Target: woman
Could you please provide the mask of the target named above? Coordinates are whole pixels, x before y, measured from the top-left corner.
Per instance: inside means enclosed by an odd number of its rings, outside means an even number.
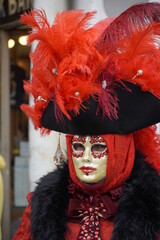
[[[51,130],[67,133],[68,167],[65,163],[62,167],[42,178],[38,184],[33,194],[28,195],[29,205],[26,209],[19,229],[15,235],[13,240],[22,239],[44,240],[53,239],[77,239],[140,240],[158,240],[160,232],[160,179],[159,136],[156,132],[156,127],[151,125],[159,122],[160,118],[158,112],[160,108],[159,57],[160,42],[159,38],[160,30],[160,3],[149,3],[136,5],[128,9],[117,18],[105,20],[86,30],[86,22],[92,17],[93,13],[84,13],[80,11],[63,12],[57,15],[54,24],[50,27],[43,11],[35,11],[30,14],[22,16],[22,21],[32,26],[34,30],[29,36],[29,44],[36,39],[39,43],[35,51],[31,56],[33,63],[32,75],[34,80],[30,83],[25,82],[25,90],[33,95],[35,100],[32,107],[23,104],[22,108],[28,116],[32,118],[35,128],[41,128],[42,134]]]
[[[155,134],[156,127],[152,127],[136,133],[124,135],[112,134],[108,134],[101,136],[67,136],[67,143],[69,159],[69,174],[66,165],[42,178],[33,194],[32,201],[25,211],[20,227],[14,238],[15,239],[99,239],[158,239],[160,215],[159,205],[160,179],[153,163],[158,165],[158,154],[159,142],[158,135]],[[146,160],[140,152],[135,152],[135,141],[138,148],[141,144],[139,137],[143,137],[148,141],[146,149],[141,146],[142,150],[147,157]],[[31,229],[30,231],[30,212],[31,214]],[[32,231],[34,237],[29,237]],[[31,195],[28,195],[30,201]]]

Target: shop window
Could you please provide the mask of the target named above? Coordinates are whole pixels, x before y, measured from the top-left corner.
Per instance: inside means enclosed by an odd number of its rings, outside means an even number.
[[[23,87],[23,81],[29,79],[30,73],[30,63],[29,56],[30,48],[24,44],[26,42],[20,41],[20,37],[27,35],[27,31],[22,29],[17,29],[10,31],[10,37],[9,35],[11,45],[9,46],[10,50],[10,109],[11,143],[11,193],[12,205],[11,210],[12,232],[12,236],[13,236],[19,225],[22,214],[27,203],[26,196],[29,190],[29,183],[28,162],[29,158],[28,143],[28,120],[24,113],[21,111],[20,107],[22,103],[28,103],[28,97],[25,93]]]

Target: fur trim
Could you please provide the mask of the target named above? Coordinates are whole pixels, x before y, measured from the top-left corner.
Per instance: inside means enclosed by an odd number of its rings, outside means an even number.
[[[137,155],[135,163],[132,173],[130,177],[126,183],[126,187],[122,193],[122,195],[118,203],[117,215],[116,215],[114,223],[115,223],[114,228],[113,235],[111,239],[114,240],[121,240],[119,239],[128,240],[141,240],[139,239],[148,240],[157,240],[158,234],[160,234],[160,178],[155,170],[151,168],[151,166],[144,162],[144,159],[142,155],[138,154]]]
[[[32,201],[31,208],[32,206],[31,217],[31,232],[34,240],[64,240],[64,233],[66,230],[66,225],[65,210],[67,207],[69,198],[67,188],[68,179],[69,173],[65,165],[63,169],[58,169],[55,171],[50,173],[41,179],[34,193],[31,201]]]
[[[115,218],[113,235],[111,239],[114,240],[141,240],[139,239],[148,240],[157,240],[157,237],[160,232],[160,178],[157,173],[149,164],[145,162],[143,157],[141,154],[137,154],[135,160],[135,164],[130,177],[126,182],[126,186],[122,193],[121,197],[118,203],[118,210]],[[59,169],[42,178],[37,187],[33,195],[32,200],[31,225],[31,230],[34,240],[49,240],[53,239],[55,240],[64,239],[64,234],[66,230],[66,224],[65,211],[67,207],[69,198],[67,190],[68,178],[69,174],[66,165],[63,169]]]

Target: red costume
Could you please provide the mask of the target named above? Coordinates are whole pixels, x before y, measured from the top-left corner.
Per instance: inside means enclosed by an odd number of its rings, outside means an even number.
[[[50,26],[43,11],[33,10],[30,15],[25,14],[21,17],[23,22],[32,26],[34,31],[29,35],[29,43],[39,40],[36,50],[30,55],[33,62],[33,81],[24,85],[27,93],[31,93],[34,98],[34,106],[22,105],[22,108],[28,116],[32,118],[35,128],[41,128],[42,134],[47,133],[51,130],[63,132],[68,134],[66,138],[67,143],[68,163],[55,171],[47,175],[40,180],[33,194],[28,195],[29,205],[25,211],[19,228],[13,239],[18,240],[81,239],[122,240],[158,240],[160,233],[160,141],[159,136],[156,132],[156,126],[150,126],[160,121],[160,83],[159,79],[160,75],[160,3],[147,3],[133,6],[116,18],[102,21],[91,28],[86,28],[87,22],[94,14],[93,12],[84,14],[83,11],[73,11],[57,14],[54,24]],[[82,181],[76,170],[74,157],[80,161],[84,160],[84,155],[87,151],[89,143],[91,158],[97,162],[106,159],[107,165],[105,171],[105,177],[96,182],[89,182]],[[94,143],[106,149],[98,154],[93,151]],[[81,150],[74,156],[74,141],[78,143]],[[88,165],[93,167],[90,159]],[[90,140],[86,141],[88,135]]]

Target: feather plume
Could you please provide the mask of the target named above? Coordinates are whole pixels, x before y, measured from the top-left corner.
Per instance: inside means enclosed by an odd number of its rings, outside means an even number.
[[[110,24],[103,33],[97,43],[96,47],[100,53],[105,54],[103,53],[108,54],[112,52],[116,52],[117,50],[117,42],[130,37],[130,36],[136,32],[143,30],[141,29],[146,29],[150,24],[152,22],[159,22],[160,20],[160,8],[159,3],[149,3],[147,4],[140,4],[134,5],[125,11]]]
[[[32,94],[34,98],[34,106],[32,107],[22,106],[22,108],[32,119],[36,128],[40,126],[41,116],[49,101],[53,101],[54,106],[55,105],[58,112],[55,116],[62,118],[60,111],[70,119],[71,119],[71,115],[76,115],[83,106],[83,101],[87,100],[89,97],[99,93],[99,83],[95,83],[98,72],[103,60],[103,58],[94,47],[94,43],[98,36],[98,29],[94,28],[88,28],[89,24],[88,22],[96,12],[91,12],[85,13],[81,10],[77,11],[63,12],[57,15],[52,26],[50,26],[47,20],[45,12],[42,10],[34,10],[28,15],[25,13],[21,18],[24,24],[29,24],[33,29],[28,38],[28,44],[32,43],[35,39],[39,41],[35,51],[30,54],[33,65],[32,72],[32,82],[25,82],[24,87],[27,94]],[[40,96],[45,100],[40,103],[36,100]],[[54,68],[59,73],[57,74],[52,73]],[[78,91],[79,96],[76,95]]]
[[[29,44],[38,39],[38,44],[35,50],[30,56],[33,64],[32,73],[32,82],[25,82],[25,89],[28,94],[32,94],[34,98],[34,106],[30,107],[26,106],[21,107],[32,119],[36,128],[41,127],[41,118],[45,109],[51,100],[55,107],[55,114],[57,119],[63,121],[63,113],[69,120],[73,116],[79,114],[80,109],[84,109],[83,102],[88,100],[90,96],[99,100],[97,112],[102,108],[103,117],[117,118],[118,104],[118,99],[115,90],[117,86],[121,85],[121,79],[135,83],[141,86],[143,91],[149,90],[154,94],[160,97],[160,84],[159,80],[160,66],[160,4],[156,3],[150,3],[146,4],[138,4],[128,9],[117,18],[113,19],[104,20],[91,28],[89,26],[89,20],[94,16],[95,12],[91,12],[85,13],[81,10],[58,13],[53,24],[50,26],[47,20],[44,10],[33,10],[29,15],[25,13],[21,18],[22,22],[30,25],[33,29],[29,35],[28,42]],[[137,75],[137,70],[142,70],[143,75]],[[37,101],[39,96],[45,100],[41,102]],[[107,86],[103,87],[104,79]]]
[[[42,127],[39,119],[39,114],[38,116],[39,112],[37,110],[35,115],[35,111],[34,106],[29,106],[25,104],[22,104],[21,106],[21,110],[25,113],[28,118],[31,118],[34,125],[35,129],[41,128]]]
[[[149,91],[154,94],[160,98],[160,83],[159,79],[160,69],[160,26],[160,7],[159,3],[150,3],[148,4],[138,4],[128,9],[124,12],[109,25],[104,32],[98,41],[96,46],[100,53],[107,56],[110,56],[110,60],[114,52],[114,57],[113,61],[117,67],[115,67],[114,76],[115,79],[120,80],[122,79],[140,85],[143,91]],[[137,74],[140,69],[142,74]]]
[[[115,72],[117,72],[117,67],[115,59],[115,55],[112,55],[108,57],[106,62],[104,62],[104,66],[102,68],[102,72],[98,79],[99,83],[100,81],[101,91],[99,95],[97,112],[97,115],[100,110],[102,111],[102,118],[107,118],[107,117],[111,119],[118,119],[118,113],[119,107],[118,102],[119,100],[117,94],[115,90],[117,88],[122,88],[126,90],[126,91],[130,91],[129,90],[121,80],[117,79],[115,79]]]
[[[25,24],[29,25],[29,26],[34,28],[38,30],[39,29],[40,29],[39,25],[35,18],[34,19],[34,14],[32,10],[30,13],[30,15],[29,15],[26,13],[24,13],[22,14],[20,19],[23,24]]]
[[[135,146],[137,150],[141,152],[146,158],[146,161],[155,168],[158,172],[160,175],[160,134],[158,134],[156,125],[149,127],[138,131],[134,133]]]
[[[138,32],[138,31],[128,39],[123,40],[123,44],[120,40],[118,43],[118,51],[119,51],[117,59],[117,63],[120,70],[119,74],[121,79],[126,79],[137,84],[141,86],[143,91],[150,91],[154,94],[160,97],[160,80],[159,82],[160,66],[160,23],[151,23],[149,27]],[[143,74],[134,78],[137,73],[139,69],[142,70]]]
[[[46,28],[50,28],[50,26],[47,20],[46,14],[44,10],[40,10],[36,9],[37,10],[32,10],[31,9],[30,14],[25,13],[23,14],[22,14],[20,19],[23,24],[26,24],[33,28],[35,29],[33,30],[38,30],[42,29],[46,27]]]

